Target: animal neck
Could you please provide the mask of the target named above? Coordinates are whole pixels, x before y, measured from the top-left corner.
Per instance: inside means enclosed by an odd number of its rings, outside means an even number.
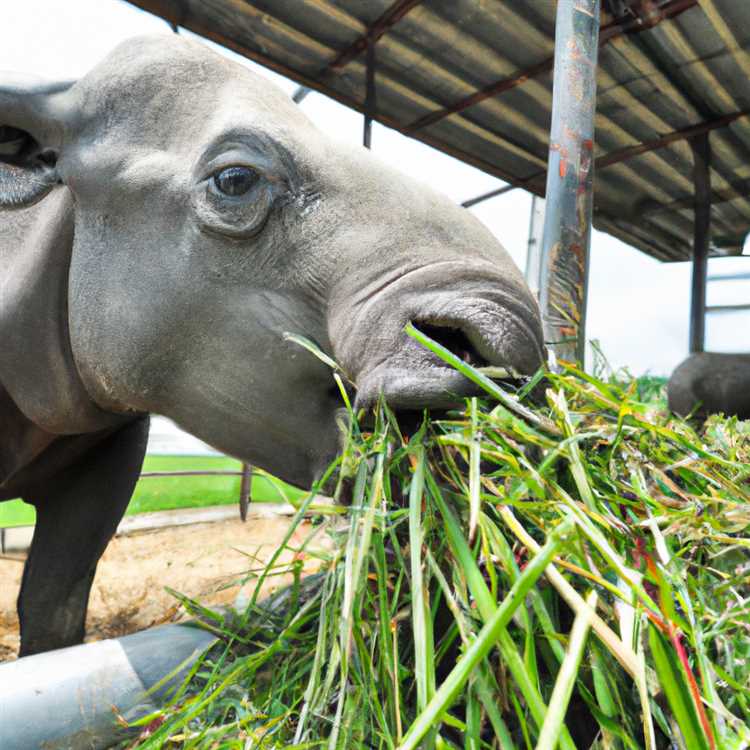
[[[0,257],[4,262],[3,277],[0,286],[0,386],[27,420],[45,432],[55,435],[69,435],[99,431],[123,421],[123,416],[105,413],[92,401],[79,377],[71,350],[68,328],[68,278],[74,230],[72,198],[67,188],[59,187],[35,206],[6,214],[0,228]]]

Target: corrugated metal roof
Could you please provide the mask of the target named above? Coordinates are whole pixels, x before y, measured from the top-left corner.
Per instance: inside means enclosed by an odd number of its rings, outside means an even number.
[[[544,192],[550,115],[556,2],[549,0],[167,0],[130,0],[133,4],[213,40],[360,111],[364,110],[367,35],[376,38],[377,120],[505,180],[540,194]],[[750,221],[750,0],[604,0],[599,54],[594,226],[665,262],[690,259],[692,243],[692,154],[684,135],[711,128],[712,164],[712,251],[716,254],[740,254]]]

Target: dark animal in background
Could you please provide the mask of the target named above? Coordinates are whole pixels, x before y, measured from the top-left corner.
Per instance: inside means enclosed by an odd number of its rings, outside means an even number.
[[[372,403],[382,392],[400,410],[445,405],[471,390],[469,383],[403,333],[406,322],[424,323],[467,358],[531,374],[544,359],[538,308],[509,256],[476,218],[427,187],[388,168],[363,149],[340,146],[313,126],[301,110],[271,83],[193,41],[159,35],[124,43],[79,82],[51,84],[28,79],[0,80],[0,286],[0,500],[21,497],[37,507],[37,523],[19,598],[22,655],[81,642],[88,596],[97,563],[128,504],[145,452],[149,413],[163,414],[208,443],[300,486],[310,486],[338,451],[341,402],[328,368],[310,353],[284,338],[285,331],[304,335],[337,360],[356,384],[358,404]]]
[[[709,353],[693,353],[674,370],[667,387],[669,407],[673,412],[681,416],[693,415],[697,418],[703,420],[711,414],[722,413],[727,416],[736,416],[741,419],[750,419],[750,354]]]

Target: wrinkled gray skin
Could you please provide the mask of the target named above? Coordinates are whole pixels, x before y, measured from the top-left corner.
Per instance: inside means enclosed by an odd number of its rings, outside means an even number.
[[[78,83],[0,82],[0,207],[0,342],[0,500],[20,496],[37,505],[38,522],[19,600],[24,654],[81,641],[86,603],[96,564],[127,504],[145,452],[148,412],[163,413],[206,442],[300,486],[309,487],[338,450],[341,402],[329,369],[309,352],[284,339],[285,331],[305,335],[338,361],[357,386],[357,402],[366,406],[382,391],[396,408],[445,406],[470,390],[468,383],[402,333],[408,320],[462,330],[476,359],[530,373],[543,361],[543,347],[537,307],[508,255],[476,219],[430,189],[384,166],[363,149],[344,147],[316,129],[294,103],[270,83],[196,43],[160,35],[126,42]],[[255,182],[245,195],[223,195],[213,177],[235,165],[252,168]]]
[[[700,419],[704,419],[711,414],[722,413],[728,416],[736,416],[742,419],[750,419],[750,354],[710,353],[710,352],[692,354],[676,368],[669,380],[667,389],[669,406],[674,413],[683,416],[692,414]]]

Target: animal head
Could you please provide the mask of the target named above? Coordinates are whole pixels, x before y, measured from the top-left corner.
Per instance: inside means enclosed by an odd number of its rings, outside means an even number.
[[[127,41],[78,82],[53,84],[16,80],[0,86],[0,206],[29,210],[59,190],[69,192],[74,227],[67,273],[66,334],[78,376],[91,400],[105,412],[161,412],[222,450],[251,461],[297,484],[308,485],[337,450],[336,415],[342,404],[328,367],[284,336],[287,332],[306,336],[337,361],[356,385],[359,404],[372,403],[381,393],[399,410],[448,405],[470,390],[468,382],[403,333],[408,321],[421,325],[467,359],[531,373],[542,363],[544,349],[537,307],[509,256],[478,220],[426,186],[387,167],[364,149],[345,146],[314,126],[300,109],[271,83],[195,42],[163,35]]]

